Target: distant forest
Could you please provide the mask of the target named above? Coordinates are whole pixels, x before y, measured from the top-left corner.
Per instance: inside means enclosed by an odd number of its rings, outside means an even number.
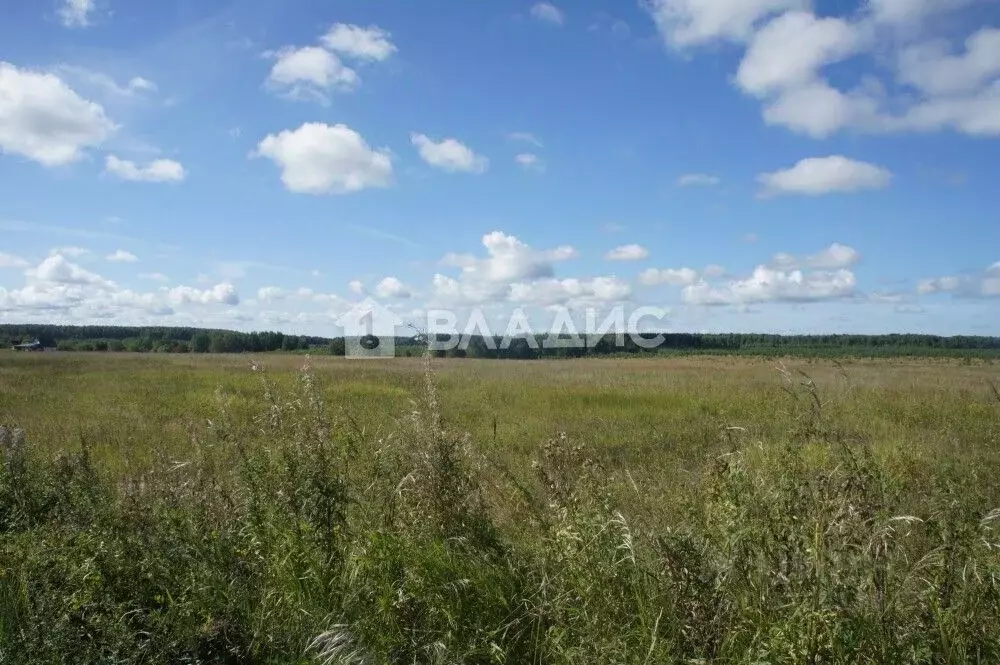
[[[446,357],[475,357],[519,359],[671,353],[693,353],[835,357],[840,356],[927,356],[1000,357],[1000,338],[983,336],[939,336],[911,334],[865,335],[784,335],[737,333],[710,334],[690,333],[663,333],[663,342],[654,349],[641,348],[626,335],[624,347],[615,346],[613,334],[586,348],[546,348],[545,337],[514,339],[507,349],[483,337],[473,337],[466,349],[436,350],[435,355]],[[345,338],[288,335],[278,332],[242,332],[180,327],[73,326],[0,324],[0,341],[9,346],[38,339],[44,347],[68,351],[187,353],[218,353],[307,352],[316,354],[345,355]],[[423,342],[412,337],[396,337],[396,355],[417,355],[423,352]]]

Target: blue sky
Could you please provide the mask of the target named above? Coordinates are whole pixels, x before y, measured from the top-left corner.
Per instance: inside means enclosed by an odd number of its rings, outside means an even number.
[[[829,332],[924,332],[1000,335],[1000,230],[996,182],[1000,181],[1000,5],[994,0],[825,0],[677,0],[465,3],[386,0],[166,0],[155,4],[116,0],[48,0],[5,7],[0,34],[0,314],[4,321],[215,326],[335,335],[337,317],[361,299],[372,295],[407,321],[425,322],[427,309],[481,310],[499,319],[522,307],[541,330],[556,310],[656,305],[670,310],[661,327],[694,331]]]

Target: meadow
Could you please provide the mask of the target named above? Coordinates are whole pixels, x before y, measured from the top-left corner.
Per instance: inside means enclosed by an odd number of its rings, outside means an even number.
[[[285,355],[0,353],[0,663],[1000,663],[1000,376],[992,360],[930,358],[873,360],[702,356],[517,361],[403,358],[383,361]]]

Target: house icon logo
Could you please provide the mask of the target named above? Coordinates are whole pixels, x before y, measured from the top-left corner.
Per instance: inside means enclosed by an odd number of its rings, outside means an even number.
[[[345,344],[345,356],[351,358],[387,358],[395,356],[395,328],[405,323],[396,314],[370,297],[357,304],[334,322],[344,330]]]

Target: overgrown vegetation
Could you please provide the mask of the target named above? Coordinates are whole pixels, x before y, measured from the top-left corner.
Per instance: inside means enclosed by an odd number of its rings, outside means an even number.
[[[362,363],[353,385],[381,380],[407,386],[412,404],[384,398],[375,406],[394,415],[377,424],[348,399],[331,399],[331,377],[318,362],[290,377],[255,364],[240,375],[221,374],[215,401],[181,430],[164,420],[162,440],[102,439],[116,431],[78,428],[72,439],[48,442],[32,429],[34,406],[0,384],[4,416],[0,437],[0,662],[25,663],[933,663],[998,662],[1000,655],[1000,491],[994,474],[1000,457],[1000,397],[983,382],[947,393],[949,411],[934,412],[944,393],[905,392],[910,378],[865,387],[848,368],[823,366],[819,383],[799,369],[769,368],[765,387],[743,378],[732,392],[720,374],[706,380],[727,388],[718,404],[679,383],[657,406],[685,414],[671,433],[679,450],[663,453],[619,430],[617,452],[609,443],[558,432],[515,449],[500,445],[479,427],[466,427],[454,404],[458,389],[469,406],[488,398],[465,373],[436,375],[426,366],[406,365],[405,379],[393,375],[395,365]],[[584,410],[616,397],[648,409],[634,390],[637,379],[617,388],[581,361],[555,381]],[[872,430],[859,417],[877,395],[885,412],[885,429]],[[111,399],[88,408],[109,419],[127,404]],[[17,370],[55,366],[47,359],[19,359]],[[180,405],[166,387],[147,402]],[[761,402],[740,401],[739,385]],[[160,363],[156,369],[165,379],[177,370]],[[542,380],[525,369],[515,380]],[[873,377],[899,370],[879,365]],[[693,411],[680,400],[700,399]]]

